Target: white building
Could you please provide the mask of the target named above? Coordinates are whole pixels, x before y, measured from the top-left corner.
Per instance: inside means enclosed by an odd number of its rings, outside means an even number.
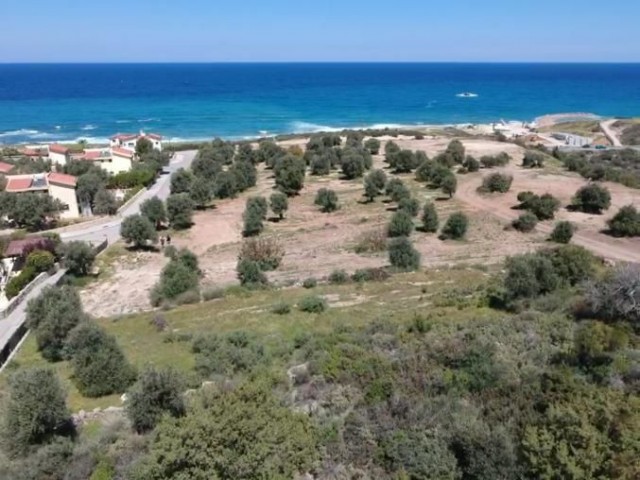
[[[47,174],[34,174],[6,176],[6,184],[5,191],[14,194],[19,194],[27,192],[40,192],[43,194],[47,194],[63,203],[64,209],[60,214],[60,218],[76,218],[80,216],[80,212],[76,192],[76,187],[77,179],[73,176],[61,173],[52,172]]]
[[[152,133],[147,134],[141,131],[139,134],[118,134],[110,138],[110,144],[112,148],[122,148],[134,151],[138,140],[145,138],[151,142],[155,150],[162,151],[162,143],[163,137],[160,135]]]
[[[135,156],[134,152],[125,148],[115,147],[111,149],[111,159],[110,163],[106,163],[101,165],[105,170],[114,175],[121,172],[126,172],[131,170]]]
[[[63,166],[67,164],[70,158],[70,149],[63,145],[57,144],[53,144],[48,146],[49,158],[52,163],[58,165]]]

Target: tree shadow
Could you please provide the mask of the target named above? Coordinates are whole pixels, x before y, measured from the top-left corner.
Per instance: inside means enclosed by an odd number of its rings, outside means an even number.
[[[284,220],[286,219],[283,216],[282,218],[278,216],[272,216],[267,218],[267,221],[273,223],[279,223]]]
[[[445,202],[449,201],[453,199],[453,197],[445,196],[439,196],[435,198],[436,203],[437,202]]]
[[[157,245],[145,245],[141,246],[133,245],[129,245],[124,248],[129,252],[138,252],[157,253],[162,251],[162,248]]]

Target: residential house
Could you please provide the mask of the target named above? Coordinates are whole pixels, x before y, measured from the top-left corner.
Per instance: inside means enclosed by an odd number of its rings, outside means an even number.
[[[162,143],[163,137],[160,135],[152,133],[147,134],[141,131],[139,134],[118,134],[110,138],[110,144],[112,148],[121,148],[130,150],[135,152],[137,142],[144,137],[151,142],[155,150],[162,151]]]
[[[108,169],[103,164],[103,168],[104,168],[111,173],[114,174],[131,170],[135,156],[134,151],[125,148],[117,147],[113,147],[111,150],[112,157]]]
[[[59,144],[53,144],[49,146],[49,158],[53,164],[57,165],[62,166],[66,165],[69,161],[71,157],[71,152],[69,148],[63,145]]]
[[[13,170],[14,166],[14,165],[9,163],[0,161],[0,176],[3,176],[8,174]]]
[[[80,216],[80,211],[76,193],[77,178],[73,176],[56,172],[45,174],[10,175],[6,177],[7,184],[6,185],[5,192],[18,194],[26,192],[41,192],[49,195],[53,198],[62,202],[65,206],[64,210],[60,213],[60,218],[76,218]]]

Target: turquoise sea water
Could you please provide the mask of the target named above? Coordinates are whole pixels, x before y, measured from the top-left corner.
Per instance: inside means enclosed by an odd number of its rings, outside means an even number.
[[[85,138],[92,142],[102,141],[114,133],[141,130],[158,132],[171,139],[241,138],[268,134],[308,132],[336,128],[388,125],[436,124],[509,120],[529,120],[548,113],[591,112],[605,116],[640,116],[640,64],[152,64],[16,65],[0,64],[0,143],[70,141]],[[457,94],[471,91],[479,96],[461,99]]]

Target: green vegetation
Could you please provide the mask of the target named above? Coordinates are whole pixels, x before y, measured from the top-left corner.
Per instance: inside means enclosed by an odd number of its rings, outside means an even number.
[[[83,277],[89,275],[96,257],[96,253],[92,246],[87,242],[73,241],[65,244],[61,247],[62,251],[63,264],[70,274],[77,277]]]
[[[313,204],[320,206],[323,213],[330,213],[335,211],[340,208],[339,202],[337,194],[333,190],[325,188],[320,188],[317,193]]]
[[[145,217],[154,225],[158,228],[162,224],[167,221],[167,214],[165,206],[163,202],[156,196],[155,196],[146,200],[141,204],[140,209],[141,215]]]
[[[5,216],[13,222],[17,228],[22,228],[32,231],[36,231],[44,229],[50,226],[53,218],[55,225],[55,218],[59,212],[63,209],[63,205],[57,200],[46,194],[31,192],[27,192],[17,195],[5,192],[0,192],[0,215]]]
[[[389,238],[402,237],[408,237],[413,232],[414,228],[413,219],[411,215],[403,210],[401,210],[393,214],[387,228],[387,234]]]
[[[517,230],[524,233],[528,233],[534,230],[538,222],[538,219],[533,213],[527,212],[520,215],[517,219],[513,221],[512,226]]]
[[[441,239],[450,239],[457,240],[462,239],[466,236],[469,221],[466,215],[460,212],[457,212],[450,215],[442,229],[441,234]]]
[[[519,192],[517,198],[520,204],[517,208],[527,210],[535,215],[540,220],[549,220],[555,218],[555,212],[560,208],[560,201],[551,195],[547,193],[540,196],[528,191],[526,192]]]
[[[140,215],[134,215],[127,217],[122,221],[120,233],[124,241],[129,244],[133,244],[133,248],[142,248],[156,243],[158,236],[154,225],[147,217]]]
[[[640,236],[640,212],[632,205],[628,205],[622,207],[607,223],[609,227],[609,231],[613,236],[620,237],[633,237]]]
[[[411,271],[419,269],[420,265],[420,255],[411,242],[407,237],[399,237],[391,240],[388,247],[390,264],[395,268],[402,271]]]
[[[525,168],[544,168],[545,154],[541,152],[529,150],[524,154],[522,166]]]
[[[480,187],[480,191],[490,193],[496,192],[501,193],[505,193],[509,191],[511,187],[513,181],[513,177],[511,176],[499,173],[493,173],[483,178],[482,186]]]
[[[571,223],[567,221],[561,221],[557,222],[550,236],[550,240],[556,243],[564,244],[568,244],[571,240],[575,231],[575,227]]]
[[[188,292],[198,292],[199,288],[200,270],[199,270],[197,257],[187,249],[182,249],[173,256],[170,261],[163,269],[160,276],[160,281],[156,285],[151,292],[151,302],[154,306],[158,306],[164,301],[172,301],[177,299]]]
[[[566,153],[558,151],[554,151],[554,156],[562,161],[569,171],[577,172],[585,178],[596,181],[603,180],[619,183],[632,188],[640,188],[640,152],[632,149],[616,150],[611,149],[609,150],[594,152],[580,152]]]
[[[271,209],[275,215],[277,215],[279,219],[283,219],[285,213],[288,209],[288,199],[286,195],[282,193],[276,192],[270,196],[270,205]]]
[[[432,202],[426,202],[423,208],[422,218],[421,216],[423,230],[428,233],[434,233],[438,231],[439,223],[439,218],[435,206]]]
[[[275,238],[261,237],[263,238],[251,238],[244,241],[238,257],[240,261],[245,260],[257,263],[262,271],[270,271],[278,268],[285,254],[285,252],[280,241]]]
[[[582,187],[577,191],[573,199],[572,206],[575,209],[586,213],[601,214],[603,210],[607,210],[610,206],[611,200],[611,196],[608,189],[597,184],[593,183]]]
[[[176,229],[183,229],[190,228],[192,224],[192,218],[194,205],[188,193],[180,193],[178,194],[172,194],[168,197],[166,203],[167,217],[170,227]]]

